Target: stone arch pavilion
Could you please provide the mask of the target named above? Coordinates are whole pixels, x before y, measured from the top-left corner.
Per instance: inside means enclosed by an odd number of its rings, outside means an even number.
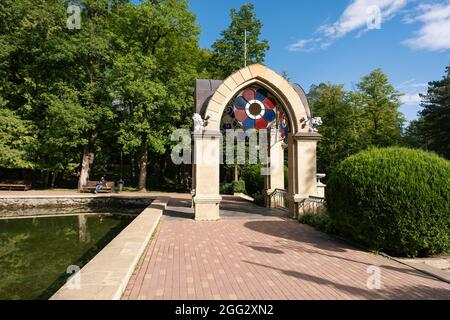
[[[196,87],[194,113],[198,114],[203,120],[202,128],[194,130],[193,137],[194,142],[193,161],[193,200],[196,220],[205,221],[218,220],[221,197],[219,191],[222,148],[221,140],[224,123],[229,126],[230,119],[226,115],[231,112],[235,121],[245,130],[254,128],[265,129],[276,123],[275,130],[281,131],[283,138],[271,143],[269,149],[270,167],[279,170],[271,170],[267,177],[265,194],[269,195],[275,190],[284,189],[284,170],[279,168],[284,168],[284,146],[288,146],[288,180],[287,199],[290,216],[296,217],[299,212],[299,205],[303,200],[318,194],[316,162],[316,150],[320,136],[311,125],[311,113],[305,93],[299,85],[291,83],[267,67],[256,63],[240,70],[223,80],[197,80]],[[208,161],[197,161],[197,159],[205,159],[206,154]]]

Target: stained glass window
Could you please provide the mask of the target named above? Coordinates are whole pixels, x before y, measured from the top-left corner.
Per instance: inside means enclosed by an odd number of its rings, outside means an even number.
[[[259,87],[250,87],[242,91],[229,103],[224,112],[222,119],[222,126],[223,130],[242,128],[243,130],[277,128],[284,140],[287,136],[289,131],[287,118],[281,105],[276,98],[264,89]]]

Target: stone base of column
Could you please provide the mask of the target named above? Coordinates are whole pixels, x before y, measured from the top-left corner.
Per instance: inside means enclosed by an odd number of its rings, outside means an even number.
[[[194,203],[195,219],[197,221],[216,221],[220,220],[220,203],[222,199],[221,195],[214,196],[216,195],[198,195],[193,198]]]
[[[295,194],[297,195],[289,194],[288,197],[288,208],[289,216],[293,218],[297,218],[300,217],[298,216],[303,214],[303,212],[300,205],[303,200],[309,197],[310,196],[301,195]]]

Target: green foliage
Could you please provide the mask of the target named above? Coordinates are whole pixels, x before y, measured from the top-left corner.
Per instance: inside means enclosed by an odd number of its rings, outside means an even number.
[[[319,133],[323,136],[318,146],[318,167],[320,172],[329,173],[341,160],[365,147],[361,143],[362,128],[358,126],[359,113],[351,102],[351,95],[343,90],[343,85],[322,84],[316,86],[312,86],[309,94],[310,102],[314,115],[322,118],[323,125],[319,127]]]
[[[326,210],[323,210],[318,213],[314,214],[315,213],[306,213],[298,217],[299,222],[303,224],[307,224],[319,230],[330,234],[335,232],[335,229],[331,219]]]
[[[241,180],[237,180],[239,181],[233,181],[232,183],[232,187],[233,193],[246,193],[246,185],[245,181]]]
[[[446,69],[446,74],[441,81],[433,81],[428,84],[428,91],[426,95],[422,95],[422,105],[423,109],[419,114],[419,119],[411,123],[408,129],[406,137],[409,145],[420,147],[427,150],[432,150],[449,159],[450,159],[450,71],[450,64]]]
[[[43,94],[42,98],[47,106],[43,119],[39,124],[39,134],[40,142],[38,151],[39,157],[37,161],[40,169],[58,172],[68,171],[72,170],[78,166],[79,158],[79,151],[80,147],[87,143],[85,133],[91,127],[89,114],[78,101],[76,91],[72,90],[67,90],[58,96],[53,94]]]
[[[389,82],[387,77],[379,68],[362,78],[357,85],[357,90],[353,92],[348,92],[343,89],[343,85],[321,84],[317,86],[313,85],[308,95],[309,101],[313,114],[322,118],[324,124],[319,127],[319,132],[322,136],[322,140],[318,145],[318,165],[319,171],[329,174],[337,164],[348,156],[373,146],[382,147],[402,144],[402,126],[404,122],[404,117],[398,110],[400,104],[399,99],[400,95]]]
[[[376,69],[368,75],[364,76],[357,85],[358,91],[354,98],[355,102],[362,113],[362,120],[360,124],[364,129],[367,136],[368,143],[373,146],[389,146],[399,144],[401,140],[402,126],[405,121],[404,117],[398,110],[401,104],[399,99],[401,95],[389,82],[388,78],[380,69]]]
[[[245,165],[240,168],[240,176],[241,180],[245,181],[245,186],[247,191],[249,195],[254,196],[258,192],[264,189],[264,184],[265,176],[261,175],[262,164],[257,164],[255,165]]]
[[[425,122],[423,118],[419,118],[419,119],[411,121],[409,125],[405,128],[404,137],[404,141],[407,146],[420,149],[427,150],[429,149],[429,140],[425,132]]]
[[[374,148],[350,157],[339,164],[332,174],[327,184],[326,195],[327,208],[332,221],[339,233],[376,250],[382,250],[393,255],[420,256],[432,255],[450,250],[450,162],[434,154],[422,151],[395,147],[382,149]]]
[[[0,98],[11,113],[3,112],[2,119],[13,117],[13,123],[18,122],[17,134],[32,126],[35,136],[33,150],[23,147],[30,134],[23,133],[23,138],[9,144],[8,131],[1,126],[5,146],[1,166],[29,168],[32,164],[37,169],[55,172],[73,170],[80,163],[80,153],[93,161],[95,152],[96,165],[118,163],[123,148],[128,164],[148,150],[151,154],[149,161],[161,166],[169,151],[172,143],[169,138],[174,128],[190,128],[195,78],[208,78],[206,71],[210,53],[198,47],[198,31],[194,14],[189,11],[187,0],[149,0],[135,4],[125,0],[82,0],[81,29],[69,30],[66,25],[68,1],[52,0],[3,0],[0,4]],[[117,112],[117,101],[123,101],[122,110],[131,112]],[[176,170],[180,178],[184,174]]]
[[[221,194],[232,195],[235,193],[242,193],[246,194],[246,186],[245,181],[241,180],[237,180],[239,181],[234,181],[230,183],[225,183],[221,184],[220,188],[220,192]]]
[[[33,166],[30,158],[36,139],[36,133],[32,124],[28,121],[22,120],[15,112],[4,107],[4,102],[0,99],[0,167],[11,168],[32,168]]]
[[[231,195],[233,194],[232,189],[232,183],[222,183],[220,186],[220,194],[227,195]]]
[[[222,38],[218,40],[212,45],[213,51],[210,62],[213,76],[222,79],[224,79],[236,71],[244,67],[245,30],[247,34],[246,38],[248,50],[247,53],[247,65],[264,62],[266,52],[269,48],[267,40],[260,40],[262,22],[257,18],[252,2],[242,5],[239,11],[232,9],[230,14],[231,18],[231,23],[229,27],[221,33]]]
[[[257,205],[261,206],[265,206],[265,198],[266,198],[262,191],[260,190],[253,194],[252,195],[253,199],[254,197],[254,203]]]

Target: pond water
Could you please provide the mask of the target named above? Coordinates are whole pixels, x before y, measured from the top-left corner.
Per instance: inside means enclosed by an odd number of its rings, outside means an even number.
[[[136,215],[124,214],[82,214],[74,216],[66,216],[31,218],[9,219],[0,220],[0,299],[48,299],[64,284],[70,275],[66,271],[69,266],[79,266],[80,268],[88,262],[133,220]]]

